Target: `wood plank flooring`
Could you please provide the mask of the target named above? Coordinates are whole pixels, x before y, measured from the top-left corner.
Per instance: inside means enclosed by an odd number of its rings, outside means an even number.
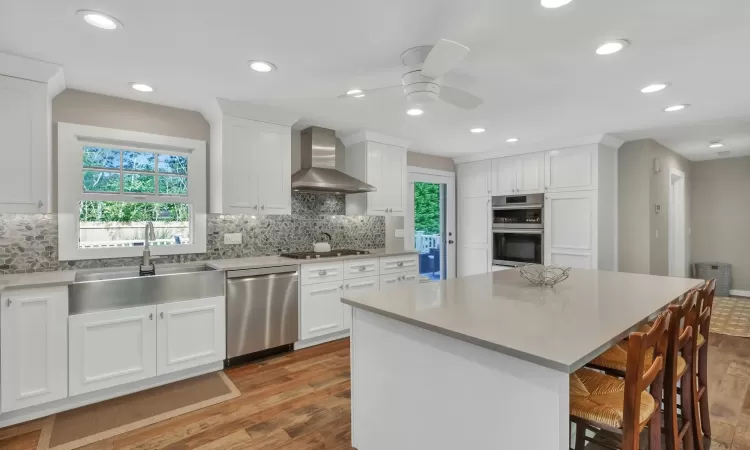
[[[101,449],[197,449],[204,450],[307,449],[350,449],[350,415],[349,344],[347,339],[299,351],[252,364],[230,369],[225,372],[243,394],[238,398],[84,447],[88,450]],[[710,340],[710,385],[709,390],[714,437],[709,450],[750,450],[750,339],[713,334]],[[44,418],[0,430],[0,450],[35,450]]]

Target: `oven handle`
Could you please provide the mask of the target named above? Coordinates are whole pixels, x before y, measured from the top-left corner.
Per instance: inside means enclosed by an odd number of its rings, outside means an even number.
[[[491,210],[518,210],[539,209],[543,209],[544,204],[514,204],[516,205],[497,206],[493,206]]]
[[[525,234],[542,235],[544,230],[540,229],[492,229],[493,234]]]

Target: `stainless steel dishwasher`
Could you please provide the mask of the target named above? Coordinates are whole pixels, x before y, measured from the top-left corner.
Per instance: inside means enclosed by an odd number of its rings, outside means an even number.
[[[264,268],[228,271],[226,291],[227,305],[227,356],[226,365],[260,357],[279,351],[287,351],[292,349],[292,344],[299,339],[299,318],[298,277],[297,266],[280,266]]]

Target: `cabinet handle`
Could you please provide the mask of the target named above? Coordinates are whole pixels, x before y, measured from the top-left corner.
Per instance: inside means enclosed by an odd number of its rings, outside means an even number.
[[[349,289],[350,285],[348,284],[346,284],[345,287],[347,289]]]
[[[327,275],[327,270],[319,270],[318,274],[319,276],[323,276]]]
[[[40,210],[44,205],[44,204],[40,199],[37,204],[37,206]]]
[[[149,317],[151,321],[152,319],[153,321],[153,313],[150,313]]]
[[[163,319],[164,319],[164,313],[162,312],[160,312],[160,318]]]
[[[366,268],[363,264],[363,266],[360,266],[359,271],[361,272],[366,270]]]
[[[342,290],[344,289],[344,287],[342,284],[339,289]]]
[[[261,210],[265,210],[265,205],[261,205]]]
[[[401,261],[400,261],[396,263],[398,264],[396,265],[399,267],[401,267],[405,264]]]
[[[8,299],[7,300],[7,306],[10,307],[12,302],[10,298]]]
[[[253,209],[257,211],[258,209],[258,205],[254,205],[253,208]]]

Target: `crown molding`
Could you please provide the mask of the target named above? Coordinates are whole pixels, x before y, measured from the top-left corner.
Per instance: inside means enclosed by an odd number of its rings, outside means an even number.
[[[224,115],[267,123],[290,127],[300,119],[300,115],[288,111],[273,107],[255,104],[249,102],[232,100],[217,98],[216,103],[207,109],[201,111],[209,123],[220,121]]]
[[[368,130],[362,130],[357,132],[346,134],[336,133],[336,137],[339,138],[346,147],[362,142],[368,141],[373,142],[377,142],[398,147],[407,148],[411,145],[411,141],[410,141]]]
[[[518,155],[564,149],[589,145],[602,145],[616,149],[622,146],[624,142],[620,139],[608,134],[604,134],[577,138],[551,141],[520,146],[515,145],[500,149],[457,157],[453,158],[454,163],[458,164]]]
[[[0,53],[0,75],[27,80],[35,82],[43,83],[48,85],[48,95],[51,100],[66,88],[64,72],[61,66],[51,63],[6,53]]]

